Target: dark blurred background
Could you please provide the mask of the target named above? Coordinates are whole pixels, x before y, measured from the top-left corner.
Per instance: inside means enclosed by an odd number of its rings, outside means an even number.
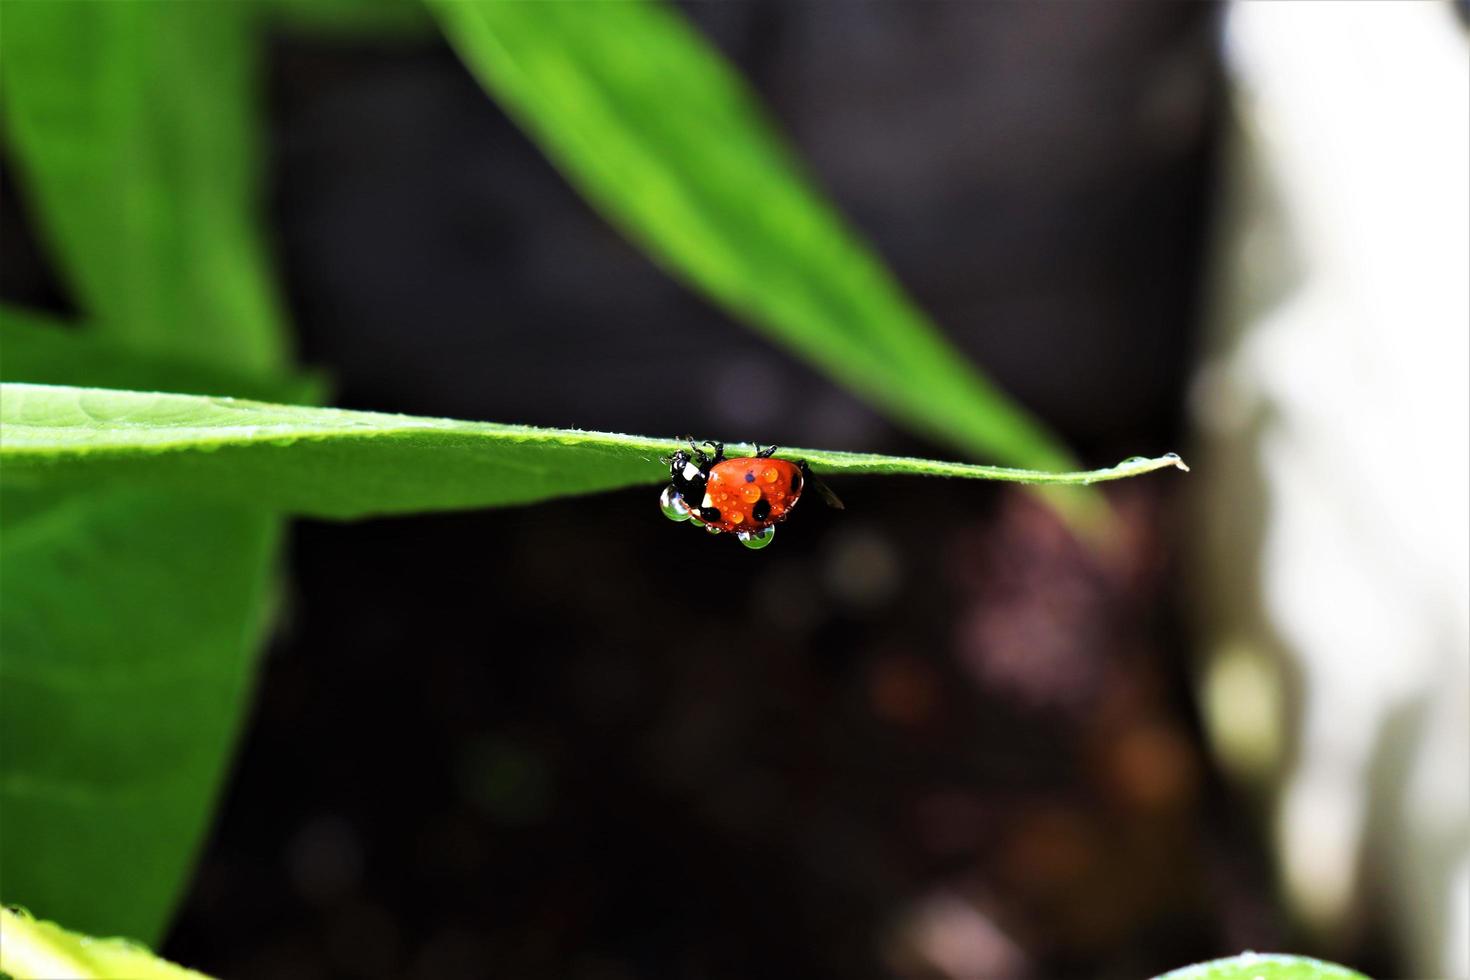
[[[219,819],[164,955],[227,977],[958,977],[1143,976],[1198,959],[1288,942],[1263,847],[1212,771],[1187,691],[1188,640],[1175,590],[1180,481],[1163,475],[1110,489],[1124,528],[1122,546],[1105,558],[1082,549],[1031,496],[999,486],[929,480],[843,479],[844,514],[810,506],[758,555],[661,519],[651,491],[623,492],[511,510],[351,524],[297,523],[282,618]],[[1184,448],[1183,405],[1198,329],[1201,274],[1224,110],[1215,7],[1199,4],[740,4],[684,8],[755,85],[817,179],[959,346],[1094,464]],[[916,440],[666,276],[596,216],[492,103],[442,42],[428,32],[406,37],[280,35],[269,48],[272,232],[305,363],[327,373],[343,406],[511,422],[941,456],[954,452]],[[8,299],[65,307],[14,207],[4,209]]]

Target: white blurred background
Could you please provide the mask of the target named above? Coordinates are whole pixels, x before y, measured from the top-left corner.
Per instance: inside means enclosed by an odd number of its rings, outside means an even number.
[[[1196,561],[1211,653],[1199,676],[1207,726],[1230,772],[1257,798],[1272,829],[1282,887],[1295,912],[1328,942],[1351,931],[1372,909],[1397,923],[1415,977],[1470,977],[1470,477],[1470,57],[1465,26],[1449,3],[1348,3],[1237,3],[1228,11],[1224,47],[1233,82],[1235,122],[1215,269],[1213,346],[1193,391],[1200,450],[1218,479],[1200,489],[1204,533]]]

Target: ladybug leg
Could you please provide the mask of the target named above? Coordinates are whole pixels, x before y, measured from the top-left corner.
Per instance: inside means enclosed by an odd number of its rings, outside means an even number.
[[[715,465],[725,460],[725,448],[723,442],[711,441],[707,441],[703,444],[715,449],[713,459],[709,461],[711,465]]]
[[[758,450],[756,454],[756,458],[770,458],[779,450],[779,446],[773,445],[763,450],[759,450],[758,444],[754,444]],[[806,464],[799,464],[804,468]]]
[[[805,483],[814,488],[825,504],[833,509],[844,510],[845,506],[827,484],[812,472],[807,462],[803,460],[795,461],[803,476]]]

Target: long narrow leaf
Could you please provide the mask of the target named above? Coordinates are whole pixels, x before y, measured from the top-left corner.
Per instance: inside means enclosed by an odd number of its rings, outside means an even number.
[[[220,398],[6,383],[0,389],[0,472],[8,485],[63,487],[105,485],[165,487],[206,498],[247,501],[257,506],[307,515],[344,518],[378,514],[519,504],[556,497],[659,482],[668,476],[661,459],[679,446],[678,440],[259,403]],[[1131,476],[1182,463],[1174,456],[1132,460],[1104,470],[1053,473],[928,460],[792,448],[781,455],[806,459],[824,474],[930,475],[1047,484],[1085,484]]]
[[[1071,466],[1069,455],[1021,410],[983,379],[939,333],[871,252],[810,184],[739,75],[674,10],[660,3],[505,3],[488,0],[435,0],[433,6],[464,60],[590,202],[670,269],[752,324],[920,431],[939,436],[979,456],[1011,464],[1051,469]]]

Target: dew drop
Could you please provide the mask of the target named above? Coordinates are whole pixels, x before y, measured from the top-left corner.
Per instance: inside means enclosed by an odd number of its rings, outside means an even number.
[[[690,519],[690,524],[694,527],[699,528],[706,527],[705,522],[691,514]]]
[[[741,492],[741,496],[746,503],[753,503],[761,498],[761,490],[753,485],[746,485]]]
[[[704,529],[705,529],[707,533],[713,534],[717,534],[721,533],[721,529],[713,525],[706,525]]]
[[[679,494],[671,486],[665,488],[660,497],[660,507],[664,516],[673,521],[678,522],[689,520],[691,516],[687,505]]]
[[[761,473],[761,480],[767,483],[775,483],[779,476],[778,471],[773,467],[766,467]]]
[[[759,550],[769,545],[774,536],[775,526],[771,525],[755,531],[738,533],[737,537],[744,546],[753,550]]]
[[[744,513],[737,511],[728,514],[728,520],[733,524],[737,525],[742,523],[744,519]]]

